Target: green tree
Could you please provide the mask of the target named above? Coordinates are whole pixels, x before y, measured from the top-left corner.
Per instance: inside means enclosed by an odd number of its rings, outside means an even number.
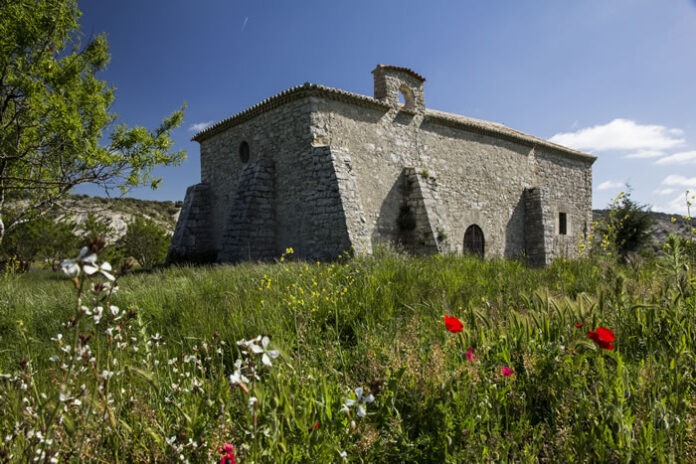
[[[171,240],[171,235],[150,219],[145,219],[137,216],[128,226],[126,234],[119,240],[118,247],[124,256],[131,256],[137,260],[143,268],[148,269],[159,263],[163,263],[167,253]]]
[[[106,220],[100,218],[93,213],[88,213],[87,217],[81,226],[82,232],[81,236],[86,240],[92,239],[96,239],[99,237],[105,238],[112,234],[114,230]]]
[[[602,239],[602,248],[615,251],[619,257],[624,258],[630,253],[639,251],[649,243],[651,236],[650,228],[653,223],[652,215],[646,205],[640,205],[630,199],[630,193],[622,192],[611,202],[606,221],[599,226]]]
[[[185,151],[172,151],[170,132],[182,123],[183,107],[164,119],[159,127],[151,131],[141,127],[128,128],[124,125],[115,125],[116,115],[110,111],[114,98],[114,89],[95,76],[98,71],[105,69],[110,57],[105,35],[91,37],[85,46],[81,45],[78,19],[81,15],[75,0],[0,0],[0,244],[7,231],[44,214],[76,185],[87,183],[96,184],[108,190],[117,188],[124,192],[135,186],[146,185],[156,188],[161,179],[152,176],[152,168],[161,165],[179,164],[185,157]]]
[[[55,269],[62,258],[74,255],[79,245],[79,239],[73,232],[74,224],[66,222],[58,222],[47,216],[43,216],[29,222],[24,222],[9,231],[0,247],[0,256],[3,262],[15,261],[18,271],[27,271],[32,263],[38,259],[45,259]]]

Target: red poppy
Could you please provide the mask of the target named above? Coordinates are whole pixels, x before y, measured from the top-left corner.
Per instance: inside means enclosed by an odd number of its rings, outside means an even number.
[[[574,322],[574,326],[575,328],[579,328],[583,327],[583,322],[576,322],[575,324]]]
[[[446,315],[444,318],[445,325],[447,330],[454,333],[458,333],[463,330],[463,326],[461,322],[457,318],[453,316]]]
[[[515,374],[515,371],[507,366],[503,366],[501,370],[501,372],[505,377],[509,377],[514,374]]]
[[[321,423],[317,422],[313,424],[313,426],[308,429],[308,433],[310,433],[314,431],[315,429],[319,429],[320,428],[320,424]]]
[[[234,446],[230,444],[226,444],[222,446],[220,451],[223,455],[221,459],[220,464],[236,464],[236,457],[234,453]]]
[[[600,348],[612,351],[614,348],[611,342],[615,341],[615,334],[610,329],[599,327],[594,331],[588,331],[588,338],[592,339]]]
[[[467,353],[466,354],[466,358],[469,360],[477,360],[477,356],[476,358],[473,354],[473,347],[470,347]]]

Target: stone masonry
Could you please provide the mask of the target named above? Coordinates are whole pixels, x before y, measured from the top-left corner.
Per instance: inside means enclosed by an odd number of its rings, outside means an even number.
[[[286,90],[208,128],[193,137],[201,145],[201,183],[188,188],[167,259],[171,262],[183,260],[228,262],[273,259],[292,246],[298,258],[329,259],[348,253],[369,254],[376,243],[391,242],[414,254],[451,253],[473,253],[488,257],[523,257],[532,265],[545,265],[558,257],[575,257],[579,239],[591,223],[591,168],[595,157],[508,128],[503,125],[428,109],[425,105],[424,78],[410,69],[379,64],[374,70],[374,98],[309,83]]]

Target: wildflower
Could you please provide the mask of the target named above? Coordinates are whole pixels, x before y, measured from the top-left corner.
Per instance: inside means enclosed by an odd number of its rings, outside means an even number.
[[[610,329],[602,327],[598,327],[595,331],[588,331],[588,338],[592,339],[600,348],[612,351],[614,348],[611,342],[615,341],[615,334]]]
[[[83,267],[83,271],[88,275],[92,275],[99,272],[110,281],[114,281],[115,279],[112,273],[111,275],[112,267],[109,262],[104,262],[100,264],[96,263],[97,254],[92,254],[82,260],[84,264]]]
[[[113,316],[117,316],[119,312],[119,308],[117,306],[113,305],[109,305],[109,310]]]
[[[473,347],[470,347],[467,353],[466,354],[466,358],[469,360],[477,360],[477,356],[476,358],[473,354]]]
[[[509,377],[514,374],[515,374],[515,371],[507,366],[503,366],[501,370],[501,372],[505,377]]]
[[[249,348],[253,345],[258,343],[262,340],[262,336],[260,335],[252,339],[246,340],[243,339],[236,342],[238,346],[241,346],[245,348]]]
[[[454,333],[458,333],[463,330],[463,326],[461,322],[457,318],[453,316],[445,315],[444,319],[445,325],[447,330]]]
[[[223,454],[221,459],[220,464],[236,464],[236,457],[234,453],[234,446],[230,444],[224,444],[221,448],[220,453]]]
[[[99,324],[102,317],[103,311],[103,307],[99,306],[98,306],[93,309],[93,312],[87,314],[89,315],[93,315],[94,322],[95,326]]]
[[[67,275],[73,277],[79,275],[80,271],[80,263],[85,261],[85,257],[89,251],[87,247],[83,247],[80,251],[77,257],[73,259],[65,259],[61,262],[60,266],[62,271]],[[88,257],[90,258],[94,256],[95,260],[97,255],[92,254]]]
[[[344,409],[347,410],[351,407],[357,404],[357,415],[362,418],[366,415],[366,411],[363,405],[374,402],[374,397],[371,393],[363,398],[363,387],[359,387],[354,390],[356,399],[355,400],[349,399],[345,400],[344,405]]]
[[[249,347],[254,354],[262,354],[262,363],[268,366],[272,366],[271,358],[275,359],[279,356],[279,352],[276,350],[267,350],[270,340],[268,336],[264,336],[261,340],[261,346],[254,344],[250,344]]]
[[[230,380],[231,384],[236,385],[240,385],[240,387],[244,387],[244,384],[249,383],[249,379],[242,374],[241,370],[242,360],[238,358],[235,362],[235,366],[236,368],[233,374],[230,375]]]
[[[320,428],[320,424],[319,422],[315,422],[308,430],[308,433],[312,433],[315,430]]]
[[[582,328],[583,326],[583,322],[576,322],[575,324],[574,322],[574,327],[577,328]]]

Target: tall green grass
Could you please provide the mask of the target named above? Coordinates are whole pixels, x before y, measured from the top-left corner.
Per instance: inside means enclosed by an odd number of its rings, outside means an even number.
[[[678,249],[657,260],[626,266],[600,260],[558,261],[546,269],[528,269],[519,262],[447,256],[410,258],[382,248],[374,256],[330,263],[293,262],[290,255],[280,263],[175,268],[124,276],[110,302],[129,316],[118,320],[108,315],[98,326],[82,315],[75,330],[64,324],[75,316],[75,288],[67,277],[43,272],[4,278],[0,284],[0,372],[10,374],[0,386],[5,414],[0,421],[0,433],[13,438],[0,448],[3,457],[19,462],[38,451],[69,461],[171,461],[210,462],[223,442],[235,444],[239,462],[688,462],[694,458],[694,384],[696,325],[693,273]],[[72,331],[86,336],[95,361],[82,372],[68,369],[86,385],[84,392],[50,357],[61,353],[52,337]],[[280,354],[269,368],[235,342],[265,334]],[[344,403],[358,386],[375,395],[375,402],[366,405],[367,417],[358,418],[354,407],[345,412]],[[616,332],[615,351],[600,350],[586,335],[600,325]],[[229,382],[237,358],[245,357],[257,374],[242,388]],[[460,318],[464,327],[460,334],[448,333],[442,320],[445,313]],[[78,407],[59,401],[62,382],[82,404]],[[105,327],[115,327],[129,344],[119,349]],[[105,369],[121,372],[106,382],[99,374]],[[43,427],[52,444],[34,438]],[[16,388],[31,377],[34,391]],[[510,378],[500,374],[504,365],[516,371]],[[83,423],[79,431],[69,431],[69,421]],[[152,335],[160,333],[166,343],[160,347]],[[465,357],[470,346],[478,360]],[[36,418],[22,409],[32,405]]]

